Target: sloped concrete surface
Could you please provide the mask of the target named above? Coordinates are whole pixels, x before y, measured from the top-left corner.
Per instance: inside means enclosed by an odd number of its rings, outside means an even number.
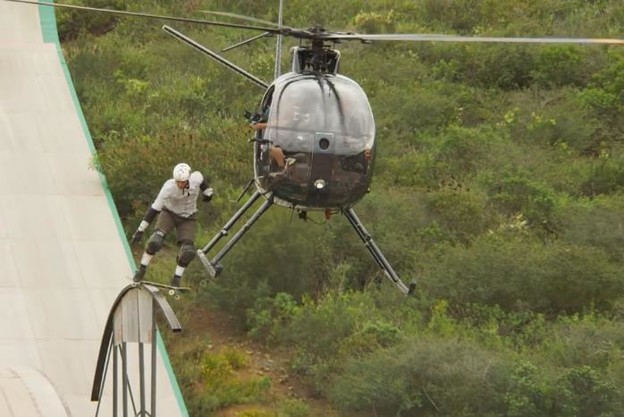
[[[92,146],[56,43],[44,40],[41,15],[54,13],[51,8],[0,1],[0,394],[0,416],[61,416],[64,409],[72,416],[94,416],[97,404],[90,402],[91,388],[101,336],[111,305],[132,274],[131,259],[110,198],[98,173],[89,167],[92,156]],[[158,416],[187,416],[176,385],[168,376],[168,361],[161,354],[159,374]],[[43,414],[9,411],[35,409],[46,401],[56,404],[57,413]],[[99,416],[111,415],[111,405],[103,404]],[[49,400],[53,393],[59,394],[56,402]]]

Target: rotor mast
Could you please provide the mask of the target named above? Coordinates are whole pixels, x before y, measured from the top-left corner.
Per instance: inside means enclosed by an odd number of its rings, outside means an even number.
[[[292,71],[296,73],[304,73],[327,74],[336,75],[338,72],[341,53],[335,49],[326,42],[320,39],[312,39],[310,45],[294,47]]]

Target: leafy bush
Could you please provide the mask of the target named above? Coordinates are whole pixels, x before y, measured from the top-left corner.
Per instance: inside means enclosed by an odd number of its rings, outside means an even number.
[[[620,150],[611,155],[607,154],[592,166],[588,175],[580,185],[580,189],[583,195],[589,197],[594,197],[600,195],[613,194],[621,192],[624,187],[624,155]]]
[[[439,225],[449,235],[448,242],[457,242],[465,244],[470,242],[481,234],[486,232],[489,228],[494,226],[493,220],[496,219],[488,209],[486,199],[476,193],[462,188],[456,189],[445,188],[435,192],[429,193],[426,200],[426,208],[429,213],[431,219]]]
[[[509,385],[507,391],[503,396],[507,410],[506,416],[513,417],[529,417],[539,415],[548,415],[551,407],[551,400],[549,397],[549,387],[547,382],[540,376],[537,368],[534,364],[527,362],[519,362],[513,369],[509,379]]]
[[[303,307],[291,321],[288,326],[281,329],[280,336],[286,343],[300,346],[307,356],[311,359],[320,358],[326,360],[334,358],[343,340],[355,331],[359,318],[364,318],[365,311],[355,311],[349,307],[351,303],[345,301],[342,296],[325,296],[321,303],[310,303],[308,308]]]
[[[57,25],[60,41],[66,41],[77,38],[86,34],[101,35],[114,29],[119,18],[111,14],[99,13],[85,13],[79,10],[69,9],[60,9],[57,13]],[[104,8],[109,8],[113,10],[126,10],[126,0],[116,0],[112,1],[104,0],[96,0],[89,2],[89,7]],[[84,1],[80,0],[70,0],[65,4],[71,4],[81,6],[85,6]]]
[[[289,399],[282,402],[279,410],[276,417],[307,417],[311,415],[311,411],[310,407],[304,401],[297,399]]]
[[[420,340],[414,338],[390,349],[377,351],[364,360],[350,361],[343,374],[339,375],[332,384],[329,394],[333,401],[343,410],[359,410],[381,416],[391,416],[407,414],[424,415],[499,416],[503,408],[498,395],[504,386],[502,376],[506,373],[504,364],[493,353],[481,349],[468,342],[456,340]]]
[[[622,232],[622,221],[621,214],[623,210],[621,196],[599,198],[580,200],[559,207],[557,215],[560,226],[559,236],[562,240],[578,246],[591,246],[601,249],[609,256],[610,260],[618,262],[624,259],[624,236]]]
[[[246,360],[243,354],[230,350],[228,351],[216,354],[207,353],[203,358],[201,366],[203,381],[205,388],[205,396],[202,400],[204,411],[215,410],[222,407],[233,404],[240,404],[258,401],[262,396],[271,386],[271,381],[269,377],[253,378],[249,380],[242,380],[236,377],[233,373],[234,369],[244,366]]]
[[[257,300],[252,309],[248,310],[247,315],[249,334],[253,337],[269,341],[279,332],[279,328],[289,322],[297,313],[298,307],[291,295],[279,292],[273,297],[266,297]]]
[[[618,371],[624,364],[623,359],[620,355],[624,345],[624,328],[620,322],[615,321],[596,313],[589,313],[583,316],[576,316],[560,318],[550,327],[550,337],[544,340],[541,346],[543,355],[545,361],[556,366],[571,368],[578,366],[589,366],[615,378],[621,387],[623,376]]]
[[[532,72],[532,75],[538,85],[548,88],[564,85],[581,85],[585,82],[584,75],[588,72],[580,64],[584,61],[589,61],[582,55],[581,50],[578,46],[571,46],[549,46],[539,49],[539,55],[537,56],[535,68]]]
[[[518,236],[518,232],[508,232],[501,234],[494,233],[477,239],[470,248],[442,248],[425,275],[427,281],[422,283],[433,297],[448,299],[455,303],[481,303],[500,306],[507,311],[527,308],[534,311],[558,314],[581,312],[593,306],[601,310],[609,309],[613,302],[621,296],[623,288],[615,265],[610,264],[605,253],[597,249],[559,243],[543,244],[535,240]]]
[[[553,214],[557,201],[557,195],[548,185],[536,179],[530,174],[521,169],[510,169],[496,175],[492,173],[482,174],[481,179],[486,189],[491,202],[502,212],[509,216],[520,214],[528,221],[529,225],[537,229],[542,228],[548,231],[552,230],[554,221]]]
[[[570,370],[560,378],[556,387],[558,392],[555,410],[555,414],[563,416],[572,416],[591,417],[595,416],[606,417],[616,416],[622,410],[622,394],[618,390],[614,384],[594,369],[588,366],[580,366]]]

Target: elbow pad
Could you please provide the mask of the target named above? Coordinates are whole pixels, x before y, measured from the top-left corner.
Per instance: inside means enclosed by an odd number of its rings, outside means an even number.
[[[150,207],[144,217],[144,221],[150,224],[160,212]]]

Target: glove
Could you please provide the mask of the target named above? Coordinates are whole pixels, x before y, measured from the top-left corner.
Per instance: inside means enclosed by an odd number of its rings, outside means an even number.
[[[134,233],[132,237],[131,242],[133,244],[138,244],[142,239],[144,232],[144,231],[137,229]]]
[[[136,244],[140,242],[143,236],[144,232],[147,228],[149,226],[149,222],[145,220],[142,220],[139,226],[133,235],[131,241],[132,244]]]
[[[206,202],[207,202],[211,201],[213,194],[213,188],[211,187],[209,187],[205,189],[202,194],[202,200]]]

